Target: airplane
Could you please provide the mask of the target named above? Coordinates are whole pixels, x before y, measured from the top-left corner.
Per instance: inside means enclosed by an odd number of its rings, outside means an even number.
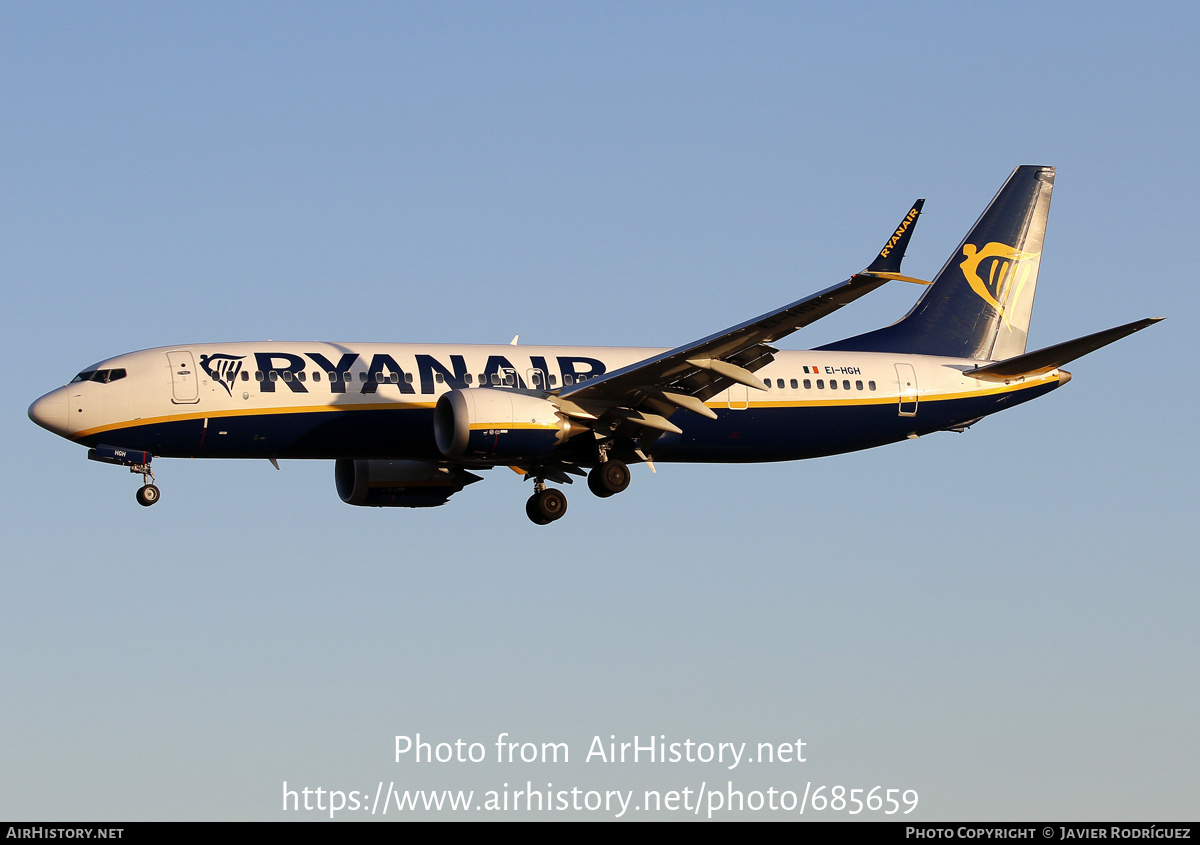
[[[509,467],[534,484],[525,512],[536,525],[560,520],[567,508],[566,495],[546,482],[565,484],[585,475],[591,492],[603,499],[628,488],[631,464],[784,461],[850,452],[944,431],[962,432],[983,418],[1054,391],[1073,377],[1061,366],[1163,319],[1148,318],[1030,352],[1026,345],[1055,172],[1051,166],[1017,166],[932,282],[901,274],[901,264],[925,200],[916,200],[869,266],[841,283],[755,318],[673,349],[499,345],[279,342],[189,344],[133,352],[97,362],[29,406],[33,422],[88,449],[88,459],[124,466],[143,479],[136,501],[148,507],[161,499],[151,468],[152,457],[267,459],[333,459],[336,490],[343,502],[360,507],[437,507],[494,467]],[[774,343],[893,280],[922,284],[925,290],[908,314],[889,326],[805,351],[781,351]]]

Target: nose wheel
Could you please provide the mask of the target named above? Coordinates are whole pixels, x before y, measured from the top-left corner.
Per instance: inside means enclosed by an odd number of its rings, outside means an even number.
[[[136,501],[144,507],[148,507],[158,502],[161,497],[160,489],[153,483],[154,477],[148,463],[144,464],[138,464],[130,467],[131,473],[143,475],[143,485],[136,493]]]

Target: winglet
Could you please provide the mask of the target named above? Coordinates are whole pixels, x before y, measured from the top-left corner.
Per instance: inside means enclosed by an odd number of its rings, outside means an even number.
[[[898,278],[902,261],[924,203],[924,199],[917,199],[911,209],[904,217],[873,262],[866,268],[866,272],[881,274],[895,274]]]

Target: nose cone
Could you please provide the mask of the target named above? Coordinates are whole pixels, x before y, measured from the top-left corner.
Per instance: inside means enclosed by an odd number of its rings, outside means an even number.
[[[64,388],[58,388],[35,401],[28,409],[28,414],[31,420],[40,426],[60,436],[68,436],[68,391]]]

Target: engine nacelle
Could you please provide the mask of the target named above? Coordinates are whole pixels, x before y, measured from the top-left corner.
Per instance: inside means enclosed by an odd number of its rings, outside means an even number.
[[[436,443],[441,452],[449,458],[504,462],[542,458],[550,454],[571,436],[585,430],[584,426],[567,418],[549,400],[508,389],[475,388],[448,392],[440,397],[435,408],[434,423]]]
[[[335,480],[337,492],[344,503],[359,506],[388,507],[433,507],[445,504],[449,497],[482,478],[457,467],[442,467],[436,464],[422,461],[396,460],[368,460],[338,459],[335,463]]]

